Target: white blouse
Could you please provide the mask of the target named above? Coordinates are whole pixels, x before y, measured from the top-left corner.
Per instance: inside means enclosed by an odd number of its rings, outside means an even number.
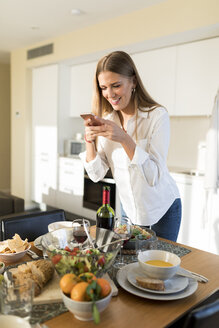
[[[134,116],[128,121],[127,132],[133,139],[136,143],[135,153],[131,161],[120,143],[109,140],[103,137],[98,137],[98,150],[97,155],[94,160],[86,163],[86,152],[79,154],[82,160],[87,173],[92,181],[96,182],[103,179],[110,166],[119,194],[125,212],[134,224],[143,225],[152,225],[158,222],[161,217],[165,214],[176,198],[180,197],[178,189],[175,182],[168,172],[166,162],[168,151],[170,135],[169,118],[167,111],[163,107],[159,107],[149,112],[143,112],[138,109],[137,118],[137,141],[135,133],[136,121],[136,116]],[[105,117],[105,118],[113,121],[121,126],[118,114],[114,111]]]

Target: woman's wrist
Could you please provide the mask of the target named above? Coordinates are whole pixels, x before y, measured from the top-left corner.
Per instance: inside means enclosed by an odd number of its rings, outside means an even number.
[[[128,135],[126,135],[126,136],[122,142],[121,143],[121,144],[124,149],[130,160],[132,160],[133,157],[135,152],[136,144],[132,138]]]
[[[87,140],[86,135],[85,133],[84,138],[85,142],[90,143],[92,143],[92,141]]]

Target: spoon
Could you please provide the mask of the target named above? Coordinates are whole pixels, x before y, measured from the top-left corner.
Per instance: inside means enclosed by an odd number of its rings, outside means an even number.
[[[207,278],[203,276],[187,270],[183,268],[180,267],[176,273],[178,275],[183,276],[197,280],[197,281],[205,283],[209,281],[208,280]]]
[[[120,243],[119,242],[127,240],[126,238],[121,238],[123,239],[118,239],[109,243],[107,243],[96,248],[97,249],[103,248],[103,247],[111,245],[116,243]]]

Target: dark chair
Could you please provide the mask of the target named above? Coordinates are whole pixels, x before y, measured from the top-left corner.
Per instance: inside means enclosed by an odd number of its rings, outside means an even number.
[[[1,219],[1,225],[2,241],[13,237],[15,233],[18,233],[22,239],[28,238],[28,241],[34,241],[38,237],[48,232],[48,224],[59,221],[65,221],[66,219],[64,210],[59,209],[55,210],[40,212],[36,212],[29,214],[25,214],[17,216],[9,217]]]
[[[0,216],[15,213],[23,212],[24,210],[24,199],[20,198],[21,197],[14,196],[8,193],[2,192],[0,192]]]
[[[183,328],[215,328],[219,327],[219,299],[217,299],[217,300],[213,302],[206,305],[201,306],[190,312],[187,317],[184,325]]]

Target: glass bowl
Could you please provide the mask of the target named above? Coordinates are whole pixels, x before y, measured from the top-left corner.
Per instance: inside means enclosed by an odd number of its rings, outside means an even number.
[[[91,272],[99,277],[109,270],[112,265],[121,246],[122,241],[108,245],[109,243],[120,239],[119,235],[112,231],[100,228],[96,228],[96,238],[94,241],[96,248],[89,247],[89,242],[87,241],[83,244],[81,249],[78,248],[73,236],[73,228],[64,228],[62,229],[58,229],[43,235],[41,243],[43,248],[44,256],[46,253],[48,257],[52,262],[58,274],[62,276],[67,273],[73,273],[77,275],[86,272]]]
[[[144,240],[142,237],[142,246],[146,247],[146,243],[149,249],[155,245],[157,241],[156,233],[152,229],[146,228],[144,226],[143,230],[144,230],[152,236]],[[123,249],[126,250],[131,250],[135,251],[136,249],[136,238],[131,238],[125,243],[124,244]],[[139,233],[138,237],[140,235]]]

